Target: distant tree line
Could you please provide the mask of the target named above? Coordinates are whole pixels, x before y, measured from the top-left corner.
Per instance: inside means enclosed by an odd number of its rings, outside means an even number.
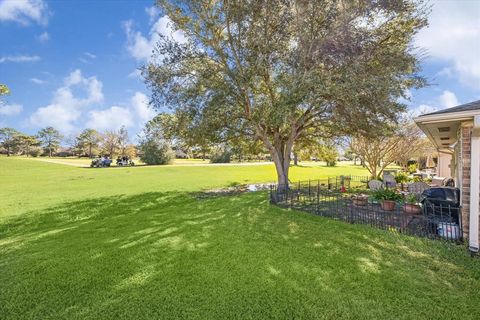
[[[55,156],[83,156],[94,157],[99,155],[110,156],[108,157],[121,156],[136,157],[137,153],[136,146],[130,142],[127,129],[123,127],[116,131],[112,130],[108,130],[102,133],[90,128],[85,129],[77,135],[65,137],[56,129],[50,126],[40,130],[34,135],[29,135],[21,132],[13,128],[0,128],[0,151],[8,156],[15,155],[20,155],[36,157],[41,155],[50,157]]]
[[[132,158],[139,157],[145,164],[168,164],[175,158],[200,158],[215,163],[225,163],[233,161],[272,160],[268,151],[262,143],[241,135],[235,135],[219,137],[208,136],[208,128],[203,128],[200,132],[198,127],[190,125],[190,120],[179,118],[177,114],[161,113],[147,123],[138,137],[138,145],[131,142],[127,129],[123,126],[118,130],[108,130],[101,132],[91,128],[86,128],[78,134],[65,137],[53,127],[47,127],[40,130],[34,135],[29,135],[12,128],[0,128],[0,152],[8,155],[41,156],[71,156],[86,157],[107,156],[111,158],[119,156]],[[344,150],[342,158],[352,160],[360,159],[360,164],[368,169],[372,177],[379,177],[387,166],[395,163],[406,168],[409,160],[431,153],[431,145],[414,123],[405,117],[397,124],[391,124],[374,135],[355,134],[343,138],[329,139],[310,135],[297,139],[292,150],[293,165],[297,165],[299,161],[323,161],[328,166],[335,166],[340,156],[340,150]]]

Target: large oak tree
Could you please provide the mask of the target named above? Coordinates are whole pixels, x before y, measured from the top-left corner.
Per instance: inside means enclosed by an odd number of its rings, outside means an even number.
[[[152,102],[156,108],[171,107],[178,117],[190,119],[190,127],[203,128],[204,133],[215,134],[218,138],[241,135],[262,141],[274,160],[279,184],[287,185],[291,151],[296,140],[308,134],[321,138],[354,133],[372,134],[386,122],[395,121],[398,113],[405,108],[398,101],[408,88],[422,86],[425,81],[417,74],[419,70],[418,56],[410,41],[419,29],[426,25],[426,10],[421,1],[405,0],[241,0],[233,1],[196,0],[159,0],[158,5],[171,20],[173,29],[183,34],[185,41],[177,42],[168,36],[161,36],[152,59],[143,69],[143,73],[152,91]]]

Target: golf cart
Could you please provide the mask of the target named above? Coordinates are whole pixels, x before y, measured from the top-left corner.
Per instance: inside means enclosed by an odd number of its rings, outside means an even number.
[[[112,160],[107,156],[108,157],[103,157],[103,156],[92,160],[90,166],[90,167],[95,168],[110,167]]]
[[[129,157],[125,156],[121,157],[118,157],[116,161],[116,165],[119,166],[134,166],[135,164]]]

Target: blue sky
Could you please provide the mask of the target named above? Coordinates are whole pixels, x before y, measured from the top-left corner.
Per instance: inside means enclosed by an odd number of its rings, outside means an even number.
[[[31,134],[50,124],[68,135],[74,134],[89,126],[99,130],[116,129],[124,124],[134,136],[144,124],[156,113],[148,107],[148,91],[135,69],[146,62],[157,37],[156,32],[172,35],[177,41],[182,41],[181,33],[172,34],[167,17],[161,17],[151,1],[76,1],[0,0],[0,82],[10,86],[11,93],[0,107],[0,126],[10,126]],[[410,107],[415,113],[428,112],[480,99],[480,1],[440,1],[432,1],[433,9],[430,19],[430,27],[422,31],[415,40],[415,45],[426,49],[428,55],[423,61],[423,73],[433,85],[411,93]]]

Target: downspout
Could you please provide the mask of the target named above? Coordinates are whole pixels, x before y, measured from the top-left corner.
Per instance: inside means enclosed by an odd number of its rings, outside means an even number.
[[[469,226],[469,248],[471,252],[479,252],[479,225],[480,187],[480,115],[476,115],[474,118],[474,125],[472,129],[471,142],[471,166],[470,189],[470,203]]]

